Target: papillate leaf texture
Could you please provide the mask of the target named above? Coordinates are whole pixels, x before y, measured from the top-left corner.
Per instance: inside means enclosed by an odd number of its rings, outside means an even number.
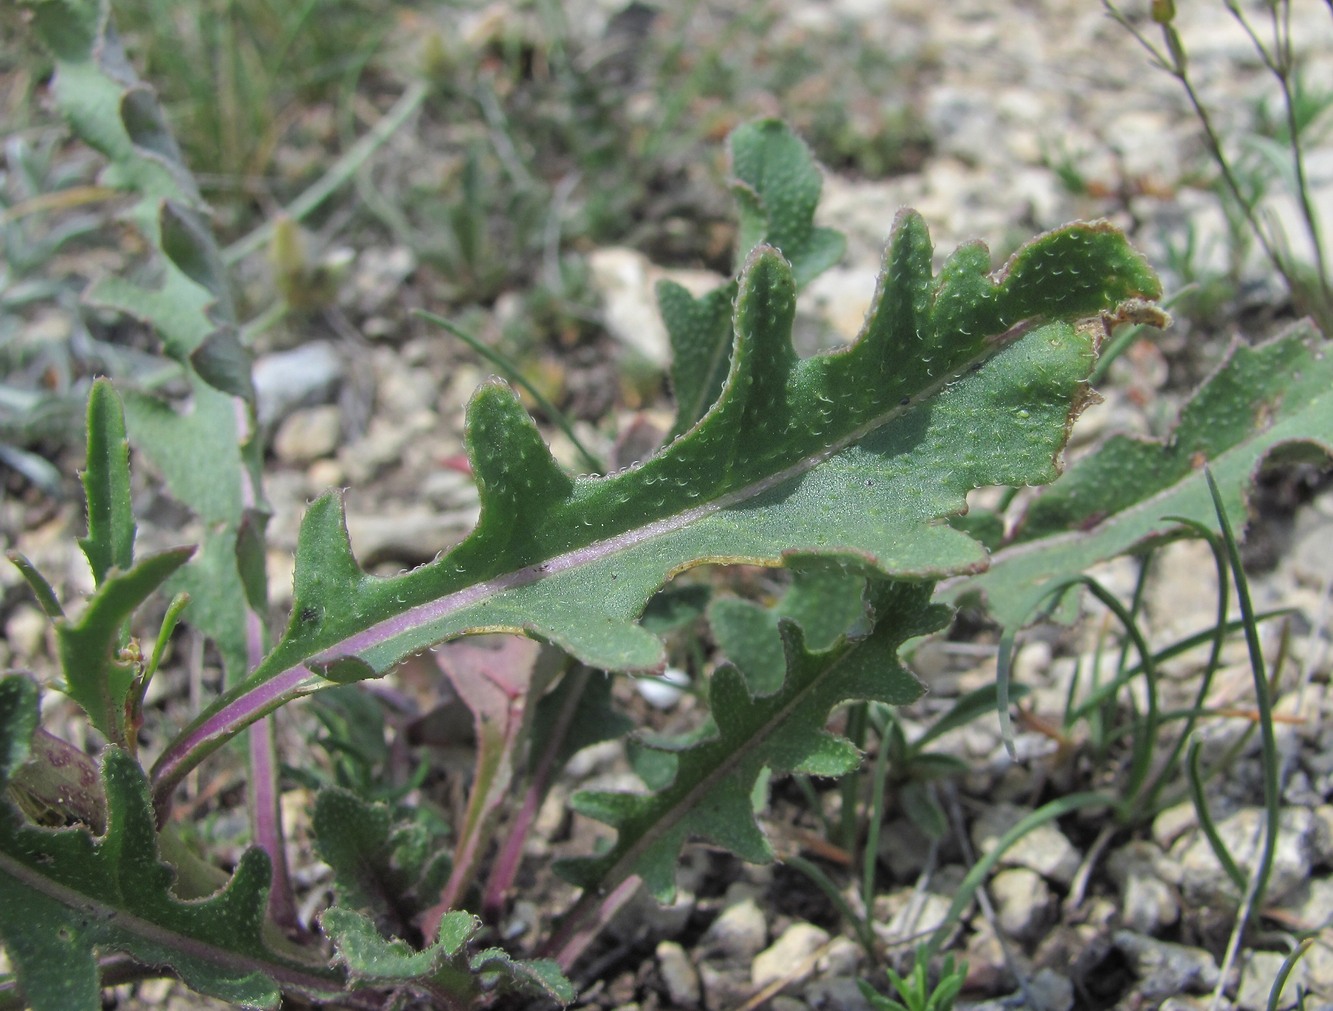
[[[164,756],[156,775],[163,789],[176,777],[179,755],[200,755],[225,738],[239,713],[248,718],[329,683],[379,676],[404,657],[460,635],[494,631],[523,633],[551,642],[591,666],[609,670],[652,671],[663,664],[662,643],[636,623],[650,596],[674,574],[703,563],[779,564],[819,555],[897,578],[927,580],[986,567],[985,549],[944,522],[977,486],[1037,484],[1054,480],[1070,425],[1084,401],[1101,325],[1076,325],[1130,298],[1156,298],[1158,280],[1117,229],[1105,223],[1067,225],[1027,244],[994,276],[983,244],[964,245],[934,274],[931,243],[921,216],[905,210],[895,223],[876,297],[858,342],[845,349],[800,359],[791,345],[796,290],[790,266],[774,248],[753,251],[740,277],[730,372],[721,396],[699,423],[644,463],[605,477],[570,475],[559,466],[513,392],[498,380],[484,384],[469,404],[465,439],[482,500],[475,531],[440,559],[400,576],[380,580],[362,572],[351,552],[339,498],[328,494],[309,508],[298,540],[292,619],[282,640],[251,677],[201,717]]]
[[[341,992],[341,977],[322,965],[297,962],[274,953],[261,935],[270,875],[268,859],[261,850],[246,851],[224,889],[200,900],[182,901],[172,893],[173,870],[161,861],[145,776],[125,750],[111,746],[104,755],[103,774],[107,808],[106,834],[95,836],[85,827],[45,828],[29,824],[9,800],[0,801],[0,936],[28,1004],[37,1011],[91,1011],[101,1007],[97,961],[99,951],[123,951],[146,965],[172,968],[195,990],[244,1006],[276,1007],[282,990],[327,995]],[[0,704],[0,754],[13,753],[19,736],[30,734],[35,723],[36,692],[14,687],[21,677],[0,680],[0,700],[18,699],[18,704]]]
[[[353,980],[375,987],[407,985],[433,998],[437,1007],[452,1009],[469,1009],[477,1007],[483,993],[497,988],[543,996],[567,1005],[576,997],[572,986],[554,963],[544,960],[515,960],[498,948],[472,953],[468,946],[481,924],[470,912],[452,911],[443,916],[434,942],[422,950],[416,950],[399,938],[385,939],[369,918],[351,909],[335,906],[324,912],[320,924],[334,942],[339,960],[345,964]]]
[[[669,903],[674,897],[677,856],[686,839],[699,837],[753,862],[771,861],[772,853],[754,818],[750,792],[763,769],[834,777],[854,770],[861,756],[851,742],[824,729],[831,708],[849,701],[874,701],[895,705],[908,704],[920,696],[924,686],[898,661],[898,649],[907,639],[937,630],[948,620],[949,609],[929,603],[933,585],[900,583],[876,588],[874,632],[857,641],[844,640],[821,653],[808,650],[798,625],[783,618],[778,629],[785,660],[785,676],[777,690],[756,695],[739,669],[726,664],[713,674],[709,701],[716,734],[676,754],[676,774],[671,784],[651,794],[580,792],[571,801],[577,811],[613,826],[618,834],[614,846],[595,857],[566,861],[556,866],[561,875],[586,889],[612,889],[630,873],[639,874],[656,899]]]
[[[945,598],[957,601],[981,595],[994,618],[1013,629],[1032,619],[1043,603],[1050,604],[1051,587],[1103,561],[1147,545],[1179,530],[1178,516],[1217,530],[1217,514],[1202,471],[1206,463],[1218,483],[1227,515],[1244,516],[1257,471],[1271,455],[1301,456],[1322,462],[1333,456],[1333,360],[1326,341],[1306,322],[1261,345],[1233,345],[1224,362],[1187,402],[1165,440],[1114,435],[1033,501],[1008,544],[996,552],[989,571],[959,580],[945,589]]]
[[[779,120],[767,119],[738,126],[729,137],[733,194],[737,200],[740,222],[738,246],[742,257],[759,244],[777,247],[790,262],[798,289],[839,260],[846,246],[842,233],[813,224],[822,184],[821,170],[804,142]],[[727,376],[729,356],[733,345],[732,310],[738,287],[735,278],[696,299],[680,284],[665,279],[657,285],[658,304],[670,338],[672,351],[671,380],[678,416],[671,435],[680,435],[700,419],[717,399]]]

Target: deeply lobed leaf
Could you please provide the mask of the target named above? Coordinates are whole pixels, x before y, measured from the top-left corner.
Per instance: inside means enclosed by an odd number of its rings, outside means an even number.
[[[983,595],[992,614],[1003,624],[1014,628],[1031,619],[1055,585],[1102,561],[1133,550],[1176,531],[1181,516],[1215,530],[1218,522],[1202,469],[1206,462],[1218,483],[1228,515],[1243,516],[1257,470],[1275,452],[1306,454],[1322,460],[1333,456],[1333,361],[1320,334],[1304,323],[1258,347],[1234,346],[1221,366],[1182,409],[1169,437],[1159,440],[1114,435],[1033,501],[1009,545],[996,553],[989,571],[956,582],[946,590],[949,600]]]
[[[498,381],[483,385],[469,405],[466,440],[481,495],[481,516],[474,533],[438,561],[392,579],[364,575],[352,556],[338,499],[329,495],[313,504],[302,527],[297,554],[293,616],[284,638],[251,678],[196,724],[158,770],[164,786],[177,774],[176,757],[222,739],[228,725],[328,683],[379,675],[406,655],[447,639],[480,631],[516,631],[547,639],[596,668],[650,670],[661,664],[661,644],[635,622],[650,595],[675,572],[706,562],[782,563],[788,557],[818,555],[847,559],[899,578],[929,579],[986,565],[981,546],[942,521],[963,509],[966,491],[984,484],[1038,484],[1052,479],[1094,355],[1098,328],[1073,325],[1126,299],[1157,295],[1157,280],[1119,232],[1107,224],[1071,225],[1043,236],[1019,251],[1000,274],[988,277],[989,257],[981,244],[960,248],[934,276],[930,240],[920,216],[904,211],[894,227],[874,305],[858,343],[845,350],[800,360],[791,345],[795,285],[791,269],[776,251],[761,246],[751,256],[741,278],[730,373],[722,396],[699,423],[652,459],[609,477],[574,477],[559,467],[514,395]]]
[[[514,960],[498,948],[471,953],[468,946],[481,924],[473,915],[458,910],[443,917],[435,941],[423,950],[417,951],[400,939],[384,939],[368,918],[353,910],[335,906],[324,913],[320,922],[335,944],[338,957],[347,967],[353,979],[372,986],[408,985],[433,997],[439,1007],[461,1010],[476,1007],[483,993],[495,988],[543,996],[566,1005],[574,1000],[574,989],[555,964],[546,960]]]
[[[820,170],[807,146],[781,121],[769,119],[741,125],[729,137],[734,194],[740,214],[739,248],[742,258],[761,243],[778,248],[792,265],[794,278],[799,288],[839,260],[846,245],[843,236],[833,229],[815,227],[814,216],[822,185]],[[672,346],[671,380],[677,406],[677,418],[671,433],[674,438],[694,425],[717,400],[726,378],[733,341],[732,309],[738,290],[737,281],[733,279],[697,299],[675,281],[661,281],[656,288],[659,306]]]
[[[931,585],[898,584],[876,589],[874,632],[857,642],[842,641],[819,653],[806,648],[799,626],[784,620],[779,628],[786,666],[780,687],[766,694],[755,694],[737,668],[723,665],[713,676],[709,701],[716,735],[677,752],[675,780],[654,794],[580,793],[572,801],[577,810],[617,829],[616,843],[597,857],[562,862],[556,870],[585,889],[611,889],[631,873],[638,873],[658,900],[670,903],[674,894],[674,875],[679,849],[688,838],[702,838],[757,863],[771,859],[771,851],[755,821],[750,795],[762,770],[833,776],[851,771],[861,758],[850,742],[823,729],[832,708],[847,701],[876,701],[900,706],[916,699],[924,688],[898,661],[897,650],[907,639],[936,630],[948,619],[948,609],[930,604]]]
[[[132,756],[114,746],[105,752],[103,775],[107,812],[105,833],[97,838],[81,826],[48,830],[29,824],[8,800],[0,803],[0,934],[29,1004],[37,1011],[75,1011],[100,1007],[97,953],[107,949],[123,951],[147,965],[171,967],[195,990],[247,1006],[276,1007],[280,989],[324,995],[340,992],[340,977],[325,967],[294,961],[273,951],[261,935],[269,881],[269,862],[261,850],[246,851],[226,887],[205,899],[183,902],[172,893],[173,872],[160,858],[146,780]],[[20,743],[35,725],[36,689],[24,678],[11,676],[0,681],[0,755],[22,754]]]

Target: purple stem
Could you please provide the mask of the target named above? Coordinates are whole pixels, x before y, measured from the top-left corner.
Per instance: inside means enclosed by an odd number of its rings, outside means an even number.
[[[591,668],[580,664],[572,676],[580,679],[576,690],[570,692],[542,754],[535,764],[536,771],[525,793],[524,800],[511,825],[492,867],[483,895],[482,914],[489,919],[498,918],[519,869],[528,832],[547,793],[557,768],[557,758],[583,697],[583,688],[591,674]]]
[[[272,876],[268,900],[269,915],[285,933],[296,937],[304,931],[300,922],[286,856],[284,831],[281,818],[280,794],[273,717],[269,715],[248,728],[248,745],[252,785],[249,802],[253,838],[270,857]]]
[[[270,858],[272,877],[268,900],[269,915],[287,934],[298,935],[302,929],[297,911],[286,854],[285,841],[281,815],[279,778],[273,718],[265,718],[251,725],[248,732],[248,747],[251,782],[249,808],[252,836]],[[267,653],[263,617],[250,606],[245,615],[247,670],[254,671]],[[244,446],[256,437],[252,405],[237,396],[233,401],[238,444]],[[259,506],[261,493],[252,473],[243,463],[239,471],[242,509],[253,510]]]
[[[162,820],[169,806],[171,793],[184,777],[207,756],[231,739],[240,730],[289,701],[328,685],[327,681],[303,666],[295,666],[260,684],[233,689],[232,696],[222,707],[185,730],[175,739],[155,764],[152,777],[155,804]]]
[[[616,913],[634,894],[642,883],[639,877],[631,875],[604,896],[598,897],[587,892],[582,896],[558,930],[542,948],[543,955],[553,956],[563,971],[567,973],[589,944]]]

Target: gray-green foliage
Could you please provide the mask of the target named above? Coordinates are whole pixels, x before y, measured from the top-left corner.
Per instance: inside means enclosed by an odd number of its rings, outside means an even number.
[[[246,727],[297,696],[386,674],[402,659],[459,636],[504,630],[537,638],[574,658],[526,679],[495,677],[492,702],[476,702],[480,766],[532,772],[532,804],[573,749],[621,728],[599,670],[652,672],[664,662],[663,642],[641,622],[650,598],[681,571],[706,564],[745,562],[794,568],[792,587],[775,608],[718,599],[708,617],[733,662],[720,666],[706,689],[711,722],[690,740],[640,742],[658,753],[648,793],[580,793],[575,806],[616,830],[607,850],[559,866],[584,892],[565,921],[562,943],[598,920],[602,898],[638,876],[662,900],[671,897],[679,848],[699,836],[755,861],[772,857],[753,812],[770,773],[847,774],[860,759],[853,741],[825,730],[830,711],[848,702],[907,703],[921,688],[897,657],[902,643],[943,626],[950,610],[934,600],[937,580],[960,576],[972,590],[1001,586],[1012,601],[995,609],[1007,624],[1023,620],[1049,577],[1085,563],[1065,545],[1081,526],[1124,532],[1095,556],[1131,549],[1155,533],[1161,507],[1193,509],[1196,456],[1210,458],[1234,498],[1271,449],[1299,443],[1327,450],[1326,373],[1310,333],[1238,352],[1193,404],[1169,449],[1112,441],[1041,498],[986,584],[987,550],[951,522],[978,486],[1048,484],[1087,392],[1106,315],[1127,301],[1160,297],[1157,278],[1120,232],[1104,222],[1070,224],[1032,240],[997,271],[980,243],[952,252],[937,271],[926,223],[910,210],[894,221],[873,306],[858,342],[844,350],[800,359],[790,341],[797,289],[841,255],[841,237],[812,223],[821,177],[803,143],[773,120],[740,127],[730,141],[742,230],[736,278],[700,300],[668,285],[658,292],[676,353],[676,438],[644,463],[608,477],[574,476],[557,464],[534,421],[505,383],[486,382],[468,405],[466,442],[482,513],[471,535],[430,564],[386,580],[364,573],[352,553],[337,494],[310,506],[299,534],[292,613],[278,644],[264,653],[264,509],[247,366],[227,277],[197,191],[152,95],[121,63],[104,4],[83,0],[36,0],[33,25],[56,57],[55,96],[78,133],[108,158],[102,181],[130,195],[126,219],[155,254],[157,283],[109,277],[89,297],[147,323],[190,392],[190,409],[99,383],[90,400],[86,554],[99,585],[86,610],[69,620],[40,575],[24,571],[57,625],[67,690],[111,743],[101,760],[106,826],[97,836],[74,809],[54,831],[27,821],[20,805],[0,801],[0,930],[19,974],[9,987],[40,1007],[93,1007],[100,954],[119,950],[225,998],[270,1006],[285,992],[371,1004],[403,986],[448,1007],[468,1007],[490,986],[511,986],[569,1001],[568,962],[518,961],[498,949],[475,950],[479,924],[470,912],[437,908],[440,895],[474,875],[509,780],[477,771],[477,830],[461,830],[452,868],[424,823],[336,787],[316,802],[314,834],[335,876],[336,905],[319,920],[337,955],[273,944],[267,856],[252,850],[220,893],[187,903],[176,897],[155,831],[182,777]],[[165,746],[149,778],[133,756],[143,686],[158,661],[124,649],[132,613],[157,588],[186,588],[194,598],[186,618],[219,646],[229,688]],[[135,559],[126,435],[207,531],[200,547]],[[39,757],[33,683],[14,676],[0,683],[0,759],[7,782]],[[502,892],[521,853],[506,851],[488,887]],[[1034,573],[1006,561],[1028,555],[1050,560]],[[423,922],[436,927],[415,947],[405,939]],[[63,958],[72,967],[62,983],[48,969]]]

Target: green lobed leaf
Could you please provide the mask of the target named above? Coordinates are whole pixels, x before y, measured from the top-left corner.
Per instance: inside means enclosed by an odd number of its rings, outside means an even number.
[[[752,601],[731,597],[716,597],[708,607],[708,621],[720,651],[742,675],[751,691],[757,694],[770,694],[781,686],[786,673],[786,653],[778,625],[782,616],[775,608],[766,608]]]
[[[760,244],[771,245],[781,250],[791,264],[798,288],[836,263],[845,250],[845,239],[837,230],[814,226],[814,216],[822,188],[822,175],[808,147],[779,119],[766,119],[738,126],[730,136],[733,182],[731,187],[740,207],[740,235],[738,246],[742,258]]]
[[[867,619],[865,595],[866,578],[863,572],[841,564],[829,564],[816,559],[793,562],[792,584],[782,597],[780,612],[798,623],[810,648],[818,650],[828,648],[844,635],[854,636],[858,625],[863,625]]]
[[[918,698],[924,687],[898,660],[897,651],[907,639],[939,629],[948,618],[948,609],[930,604],[931,585],[899,583],[879,588],[875,607],[879,618],[871,635],[855,642],[843,642],[824,652],[811,652],[804,644],[799,627],[785,619],[779,627],[788,670],[780,688],[767,695],[754,695],[737,669],[724,664],[714,673],[709,703],[717,734],[677,753],[677,774],[671,784],[649,795],[586,792],[574,795],[572,806],[581,813],[612,825],[618,832],[615,844],[601,855],[558,863],[557,871],[584,889],[610,889],[631,873],[639,874],[658,901],[672,901],[678,852],[688,838],[700,838],[727,849],[752,862],[768,861],[773,854],[754,820],[751,792],[762,770],[839,776],[855,767],[861,757],[851,743],[824,730],[831,709],[847,701],[876,701],[900,706]]]
[[[91,567],[95,583],[101,584],[112,569],[128,570],[132,564],[136,528],[131,505],[129,453],[123,410],[109,382],[99,378],[92,386],[87,409],[87,447],[85,471],[83,476],[88,518],[88,534],[79,543]]]
[[[1214,473],[1229,515],[1243,516],[1256,473],[1268,457],[1277,452],[1311,455],[1322,461],[1333,455],[1333,361],[1325,342],[1310,324],[1302,324],[1260,346],[1234,346],[1221,366],[1182,409],[1169,437],[1159,440],[1113,435],[1092,455],[1079,462],[1031,504],[1011,543],[996,553],[989,571],[958,581],[946,589],[946,599],[958,600],[983,595],[992,614],[1004,625],[1015,628],[1032,619],[1054,585],[1102,561],[1136,549],[1178,531],[1177,516],[1217,529],[1217,518],[1202,471],[1205,461]]]
[[[277,1007],[280,987],[293,992],[328,995],[341,991],[341,977],[323,966],[296,962],[274,953],[261,936],[270,874],[267,857],[259,850],[246,851],[226,887],[205,899],[186,902],[174,897],[172,869],[161,862],[145,777],[132,756],[114,746],[105,753],[102,775],[107,804],[106,833],[96,838],[83,828],[47,829],[28,824],[12,804],[0,800],[0,936],[29,1004],[37,1011],[77,1011],[100,1008],[96,953],[102,950],[119,950],[148,965],[172,968],[195,990],[246,1006]],[[36,694],[21,677],[0,680],[0,754],[11,753],[35,724]]]
[[[845,248],[844,236],[832,229],[815,227],[813,220],[822,185],[820,170],[807,146],[780,120],[767,119],[739,126],[730,136],[732,187],[740,212],[739,252],[743,258],[758,244],[774,245],[788,260],[799,288],[839,260]],[[658,303],[673,349],[671,372],[672,388],[677,401],[677,419],[671,434],[677,436],[695,424],[718,398],[726,378],[732,343],[732,307],[739,287],[734,279],[697,299],[676,282],[664,281],[657,286]]]
[[[786,674],[786,658],[778,626],[785,617],[801,626],[804,641],[811,650],[826,650],[860,626],[863,634],[867,617],[864,597],[866,577],[849,566],[820,564],[816,561],[793,562],[792,584],[774,607],[763,607],[747,600],[724,597],[715,598],[708,608],[708,620],[723,655],[742,672],[752,692],[766,695],[779,688]]]
[[[419,909],[403,906],[416,884],[419,867],[399,863],[395,845],[393,813],[387,804],[366,802],[349,791],[333,786],[320,791],[316,799],[312,828],[321,857],[333,870],[337,901],[341,906],[367,912],[382,932],[405,933]]]
[[[139,672],[137,664],[119,656],[121,632],[132,613],[191,557],[195,549],[187,547],[164,551],[144,558],[124,572],[115,571],[105,576],[77,619],[61,618],[56,623],[58,651],[68,694],[85,710],[94,726],[114,744],[128,744],[126,724],[127,714],[126,704]]]
[[[470,1008],[492,986],[545,996],[566,1004],[575,998],[572,986],[553,963],[545,961],[527,962],[514,960],[497,948],[470,955],[467,947],[481,924],[471,913],[452,910],[443,917],[435,942],[423,950],[416,950],[400,938],[384,939],[369,919],[356,911],[336,906],[323,913],[320,924],[335,943],[338,958],[345,964],[354,980],[374,986],[409,984],[433,997],[445,1008]]]
[[[963,246],[933,275],[930,240],[920,216],[904,211],[893,229],[879,292],[860,340],[847,349],[800,360],[791,346],[795,283],[787,263],[769,247],[754,251],[742,276],[736,311],[736,345],[725,391],[701,422],[650,460],[609,477],[574,477],[560,469],[513,393],[499,381],[483,385],[468,407],[466,442],[481,496],[481,518],[471,535],[441,558],[402,576],[379,580],[363,573],[352,556],[339,500],[325,495],[307,511],[298,542],[292,620],[282,640],[251,677],[214,708],[238,712],[241,698],[265,685],[257,715],[329,682],[382,674],[401,658],[447,639],[482,631],[516,631],[547,640],[596,668],[651,671],[664,661],[660,641],[635,623],[651,595],[674,573],[707,562],[776,564],[818,555],[900,578],[927,579],[984,568],[987,555],[975,541],[949,527],[943,518],[963,510],[967,491],[988,484],[1038,484],[1053,480],[1071,419],[1082,405],[1099,327],[1073,324],[1127,298],[1156,295],[1158,282],[1117,230],[1104,223],[1070,225],[1031,242],[994,277],[984,245]],[[209,712],[164,757],[158,783],[169,787],[182,754],[195,759],[225,736]]]
[[[673,438],[687,431],[704,415],[720,394],[727,374],[732,341],[732,312],[738,284],[733,280],[697,298],[676,281],[662,280],[655,287],[658,304],[672,346],[671,386],[676,402],[677,417],[670,434]]]

